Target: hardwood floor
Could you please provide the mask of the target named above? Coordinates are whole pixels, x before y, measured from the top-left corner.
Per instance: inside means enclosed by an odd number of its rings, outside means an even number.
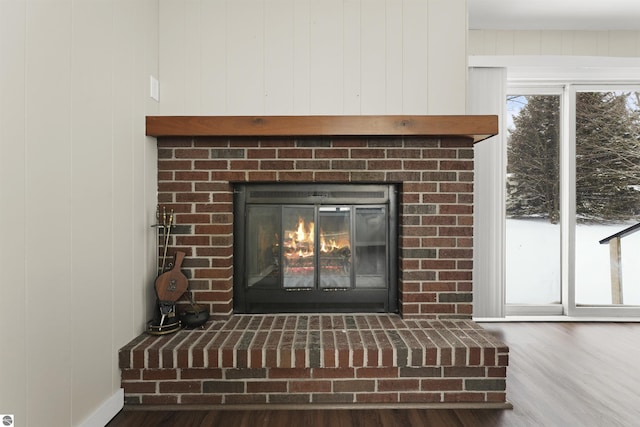
[[[562,427],[566,426],[627,427],[640,426],[640,323],[484,323],[483,327],[500,337],[510,348],[510,362],[507,381],[507,398],[515,406],[513,410],[429,409],[306,410],[232,410],[142,411],[125,408],[109,423],[107,427],[141,427],[176,426],[193,427],[216,426],[234,427],[277,426],[373,427],[380,426],[505,426],[509,427],[526,426]]]

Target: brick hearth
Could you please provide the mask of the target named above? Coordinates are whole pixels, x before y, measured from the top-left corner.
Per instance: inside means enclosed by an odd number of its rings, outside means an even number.
[[[172,335],[162,336],[141,335],[119,351],[123,384],[127,404],[206,404],[240,405],[244,404],[297,405],[378,404],[484,404],[505,407],[505,379],[508,361],[508,348],[471,320],[404,320],[396,315],[234,315],[228,320],[210,321],[201,329],[180,331]]]

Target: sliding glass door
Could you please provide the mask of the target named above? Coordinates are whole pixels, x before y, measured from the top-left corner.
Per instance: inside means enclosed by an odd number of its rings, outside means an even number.
[[[506,300],[507,314],[561,314],[595,316],[636,315],[640,312],[640,92],[635,87],[563,85],[558,87],[536,88],[512,88],[507,98],[507,163],[505,181],[505,229]]]
[[[570,306],[570,311],[576,314],[594,314],[634,313],[640,305],[640,232],[640,227],[636,227],[640,221],[640,92],[632,87],[573,86],[570,91],[570,98],[574,100],[570,115],[572,134],[571,139],[575,146],[575,208],[573,224],[575,228],[575,272],[573,302]]]
[[[561,261],[560,187],[560,156],[562,91],[546,88],[525,90],[507,96],[507,151],[507,166],[505,182],[505,268],[507,314],[562,314]]]

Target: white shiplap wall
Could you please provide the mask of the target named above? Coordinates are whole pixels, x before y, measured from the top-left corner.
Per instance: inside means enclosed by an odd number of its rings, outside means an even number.
[[[640,57],[640,31],[533,31],[497,30],[470,30],[469,35],[469,55],[559,55],[582,56],[626,57]]]
[[[460,0],[160,0],[160,76],[161,94],[160,113],[164,115],[260,115],[295,114],[464,114],[466,99],[466,1]]]
[[[0,1],[0,223],[3,227],[0,242],[0,324],[0,413],[15,414],[17,426],[76,426],[88,419],[93,426],[106,423],[103,403],[117,404],[120,388],[117,350],[143,330],[151,302],[153,236],[149,228],[155,212],[156,184],[156,141],[144,136],[144,115],[157,112],[157,104],[149,99],[149,75],[158,73],[158,0],[131,1],[119,0],[89,1]]]

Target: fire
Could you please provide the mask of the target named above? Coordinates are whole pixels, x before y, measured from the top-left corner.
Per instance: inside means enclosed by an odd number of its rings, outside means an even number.
[[[311,221],[307,222],[299,216],[297,225],[294,229],[287,232],[288,239],[284,242],[284,246],[288,249],[284,255],[289,258],[300,257],[298,258],[314,256],[315,227],[315,223]],[[344,248],[349,248],[349,239],[347,235],[340,237],[333,236],[328,239],[322,229],[320,233],[319,251],[326,254]],[[349,233],[339,233],[338,236]]]
[[[350,238],[348,225],[341,229],[334,230],[330,227],[327,233],[321,228],[319,232],[317,246],[314,242],[316,235],[315,223],[299,217],[297,223],[293,223],[290,227],[285,226],[283,244],[283,267],[286,275],[313,275],[314,270],[318,267],[325,273],[330,272],[337,274],[344,274],[348,271],[351,261]]]
[[[304,257],[313,255],[313,245],[314,241],[315,227],[313,222],[305,223],[304,219],[299,218],[298,223],[296,228],[287,232],[288,239],[284,242],[284,246],[288,249],[284,255],[290,258],[294,256],[300,257]]]
[[[330,252],[336,249],[340,249],[342,247],[348,247],[348,243],[340,244],[337,243],[335,239],[329,239],[328,242],[325,237],[323,232],[321,232],[320,237],[320,250],[321,252],[326,253]]]
[[[297,228],[296,235],[297,241],[303,241],[305,240],[304,221],[305,220],[299,219],[298,230]]]

